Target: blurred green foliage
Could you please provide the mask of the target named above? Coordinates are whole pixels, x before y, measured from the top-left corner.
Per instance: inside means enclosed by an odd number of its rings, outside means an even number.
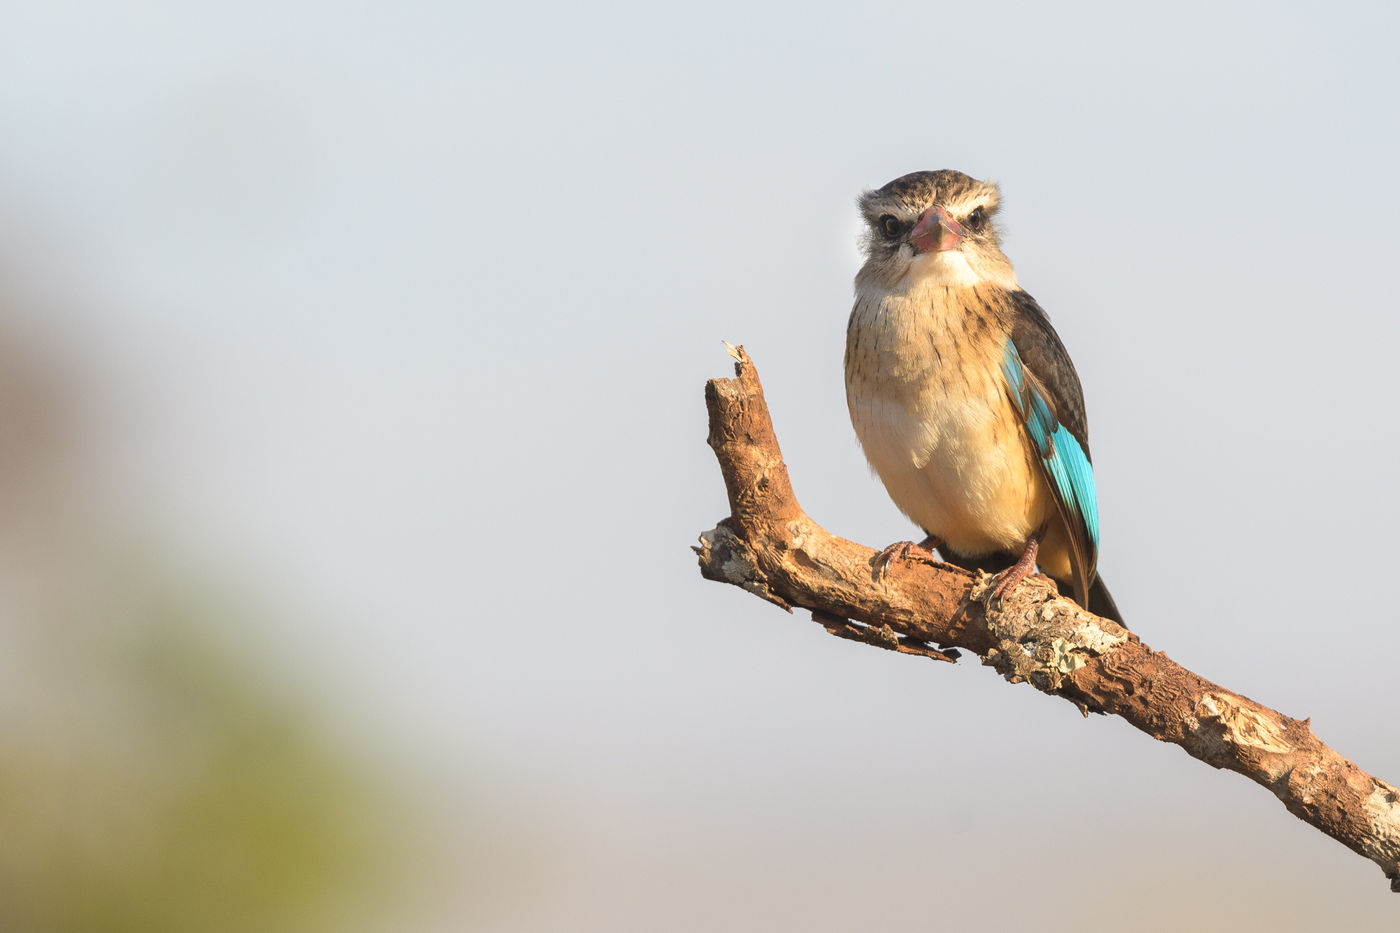
[[[81,622],[55,628],[67,635],[47,639],[34,659],[42,671],[5,716],[0,739],[0,930],[30,933],[93,933],[353,929],[389,887],[400,835],[386,815],[390,798],[361,760],[335,743],[312,706],[234,648],[215,639],[258,627],[228,626],[219,608],[161,593],[148,587],[123,610],[104,610],[103,623]]]

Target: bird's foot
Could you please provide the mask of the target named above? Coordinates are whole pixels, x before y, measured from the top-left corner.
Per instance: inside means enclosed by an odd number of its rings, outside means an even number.
[[[936,560],[933,551],[944,544],[943,538],[931,534],[918,543],[907,541],[897,542],[888,546],[877,555],[873,562],[876,577],[881,578],[887,575],[890,567],[894,561],[908,558],[911,554],[920,559]]]
[[[998,574],[995,578],[996,582],[988,597],[988,601],[994,603],[999,607],[1005,597],[1034,572],[1040,540],[1038,536],[1032,536],[1028,541],[1022,554],[1015,564]]]

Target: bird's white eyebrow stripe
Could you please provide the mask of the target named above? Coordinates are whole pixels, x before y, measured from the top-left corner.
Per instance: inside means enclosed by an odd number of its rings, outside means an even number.
[[[907,222],[917,218],[921,210],[899,199],[887,197],[877,197],[877,192],[872,190],[862,195],[859,201],[859,207],[867,223],[872,226],[878,225],[880,218],[888,214]],[[1000,205],[999,192],[993,187],[988,186],[972,192],[962,193],[950,201],[940,200],[945,209],[956,218],[963,218],[979,207],[983,208],[988,215],[995,215]]]

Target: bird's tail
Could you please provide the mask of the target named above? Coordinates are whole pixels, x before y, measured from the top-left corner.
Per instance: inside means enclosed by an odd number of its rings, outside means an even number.
[[[1115,602],[1105,585],[1101,576],[1096,576],[1094,581],[1090,586],[1087,609],[1094,614],[1111,620],[1126,628],[1127,627]]]

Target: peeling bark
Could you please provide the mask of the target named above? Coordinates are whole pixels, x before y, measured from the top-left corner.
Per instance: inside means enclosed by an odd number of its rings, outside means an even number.
[[[1394,891],[1400,892],[1400,789],[1370,775],[1320,741],[1305,720],[1295,720],[1194,674],[1113,622],[1094,616],[1058,593],[1052,581],[1039,575],[1023,583],[996,609],[983,604],[992,578],[924,558],[895,561],[883,575],[875,571],[876,551],[829,533],[801,510],[783,462],[757,372],[741,347],[730,350],[737,360],[735,378],[708,381],[705,392],[710,422],[709,444],[715,451],[728,493],[731,515],[700,536],[699,560],[702,576],[740,587],[787,610],[806,609],[831,634],[900,652],[952,662],[963,648],[1011,682],[1023,682],[1074,703],[1081,711],[1117,715],[1157,740],[1174,743],[1210,766],[1236,772],[1271,790],[1293,814],[1380,866]]]

